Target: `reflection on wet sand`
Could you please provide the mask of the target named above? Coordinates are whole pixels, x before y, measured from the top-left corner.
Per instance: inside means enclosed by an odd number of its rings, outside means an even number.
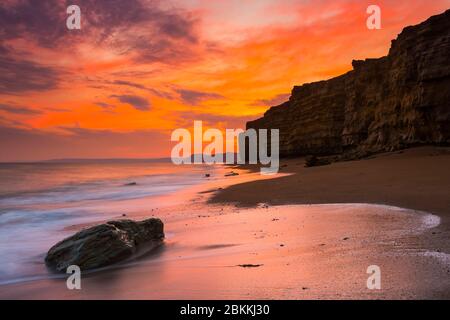
[[[184,218],[179,217],[166,224],[167,239],[164,246],[130,263],[83,275],[81,291],[68,291],[65,286],[65,279],[41,280],[1,288],[0,296],[12,298],[26,298],[89,299],[93,298],[118,299],[298,299],[395,298],[428,297],[433,292],[448,285],[446,266],[437,259],[429,259],[422,253],[427,252],[408,242],[408,236],[436,226],[431,224],[424,225],[424,221],[430,221],[430,215],[393,207],[366,205],[266,206],[250,209],[239,209],[233,206],[223,207],[206,206],[201,202],[192,204],[185,212]],[[382,290],[369,290],[366,285],[368,275],[366,271],[369,265],[379,265],[382,271]],[[422,282],[411,281],[420,275]],[[199,212],[203,212],[207,217],[199,217]]]

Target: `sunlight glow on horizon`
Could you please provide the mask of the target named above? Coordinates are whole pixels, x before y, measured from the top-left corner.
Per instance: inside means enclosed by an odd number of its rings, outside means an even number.
[[[192,128],[194,120],[202,120],[207,128],[245,128],[246,121],[258,118],[271,106],[284,101],[294,85],[331,78],[349,71],[353,59],[376,58],[387,54],[391,42],[404,27],[418,23],[449,8],[450,0],[427,1],[423,0],[377,0],[382,9],[383,30],[367,30],[365,9],[371,1],[320,1],[270,0],[238,1],[176,0],[155,5],[143,0],[132,0],[128,5],[143,3],[148,7],[148,15],[143,18],[120,11],[119,27],[85,23],[78,34],[59,34],[53,27],[33,33],[38,21],[28,29],[11,25],[7,26],[8,34],[1,34],[0,59],[14,62],[20,73],[13,84],[0,78],[0,130],[2,134],[2,146],[11,152],[1,156],[0,161],[49,159],[53,158],[170,157],[170,132],[177,128]],[[61,23],[66,23],[62,14]]]

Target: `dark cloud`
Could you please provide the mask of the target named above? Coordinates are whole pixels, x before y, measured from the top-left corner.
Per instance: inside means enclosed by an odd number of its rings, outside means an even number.
[[[0,127],[10,127],[23,128],[27,128],[27,125],[22,122],[24,121],[19,121],[12,119],[11,118],[8,114],[7,117],[0,115]],[[6,150],[5,148],[4,152]],[[2,137],[3,139],[3,136]]]
[[[5,45],[0,44],[0,55],[5,55],[9,54],[9,49],[4,46]]]
[[[255,101],[250,105],[254,106],[268,106],[266,107],[276,106],[281,104],[289,100],[290,94],[280,94],[270,99],[263,99]]]
[[[106,46],[121,53],[133,53],[140,62],[169,61],[173,63],[174,59],[186,58],[189,51],[188,46],[198,44],[197,20],[190,13],[174,9],[161,9],[159,1],[137,0],[78,0],[74,2],[81,8],[82,30],[67,30],[66,25],[67,14],[66,10],[67,6],[75,3],[67,0],[31,0],[9,1],[3,0],[0,4],[0,41],[4,41],[19,38],[35,42],[40,46],[50,48],[61,47],[68,48],[81,42],[90,42],[95,45]]]
[[[65,1],[53,0],[21,0],[19,1],[3,1],[0,5],[0,39],[4,41],[12,39],[23,38],[31,39],[37,42],[40,46],[51,47],[63,37],[68,34],[65,22],[66,16],[66,10]]]
[[[64,51],[76,52],[78,45],[84,44],[107,49],[119,54],[126,54],[138,64],[157,62],[173,64],[193,59],[197,54],[199,45],[198,26],[198,19],[191,13],[173,8],[163,9],[160,1],[138,0],[78,0],[74,2],[81,8],[82,30],[70,30],[66,28],[67,6],[75,3],[71,0],[1,0],[0,5],[0,94],[18,95],[31,91],[43,91],[56,88],[63,79],[62,70],[32,61],[28,56],[33,56],[34,52],[27,52],[14,47],[14,40],[21,40],[40,47]],[[170,93],[157,90],[125,80],[117,80],[117,85],[125,85],[147,91],[159,97],[170,99],[174,98]]]
[[[151,88],[149,88],[145,86],[138,83],[133,82],[124,80],[114,80],[111,84],[131,87],[147,91],[159,97],[171,100],[173,99],[173,95],[169,93],[158,90]]]
[[[94,104],[103,108],[113,108],[116,106],[103,102],[97,102]]]
[[[176,89],[175,91],[178,93],[182,102],[189,105],[197,105],[202,102],[206,100],[211,100],[220,99],[224,98],[221,94],[211,93],[198,91],[182,89]]]
[[[132,87],[140,89],[147,90],[147,88],[143,85],[136,83],[128,81],[122,80],[116,80],[111,83],[118,85],[123,85]]]
[[[16,95],[31,91],[44,91],[56,88],[61,74],[57,69],[47,66],[41,65],[31,61],[16,59],[9,55],[0,55],[0,94],[11,94]]]
[[[102,102],[95,102],[94,104],[97,106],[102,108],[105,112],[110,113],[114,113],[115,106],[108,103]]]
[[[25,115],[37,115],[42,113],[41,111],[22,106],[20,106],[12,104],[1,104],[0,102],[0,111],[2,111],[14,114]]]
[[[123,103],[131,105],[133,107],[138,110],[142,111],[146,111],[150,110],[150,106],[151,106],[148,100],[142,97],[137,96],[133,95],[112,95],[111,97],[116,99]]]
[[[185,39],[190,42],[194,43],[198,41],[197,36],[194,30],[194,25],[195,21],[185,16],[175,13],[166,13],[163,15],[159,15],[159,28],[162,33],[176,39]]]
[[[60,158],[111,158],[129,156],[139,156],[152,157],[150,156],[166,157],[170,156],[170,136],[154,131],[148,130],[144,130],[125,132],[116,132],[108,130],[94,130],[79,128],[63,128],[64,133],[58,133],[54,131],[47,131],[35,129],[2,126],[0,121],[0,149],[6,151],[0,153],[0,161],[30,161]]]
[[[136,70],[130,70],[126,69],[128,70],[123,70],[112,72],[109,74],[113,77],[119,77],[119,78],[123,77],[137,79],[137,78],[141,79],[143,78],[145,79],[150,77],[156,73],[155,69],[150,71]]]

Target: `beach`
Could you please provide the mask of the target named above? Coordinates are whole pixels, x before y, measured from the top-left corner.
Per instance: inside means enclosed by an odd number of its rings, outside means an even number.
[[[166,195],[121,200],[112,207],[102,206],[102,210],[118,212],[106,219],[123,219],[119,213],[126,209],[128,219],[141,220],[151,217],[160,217],[165,224],[166,239],[163,246],[141,258],[98,271],[82,273],[82,290],[67,290],[66,276],[49,272],[0,285],[0,297],[4,299],[429,299],[450,298],[450,251],[448,190],[450,186],[449,149],[425,147],[376,156],[365,160],[337,163],[325,167],[305,168],[301,158],[283,160],[280,175],[268,177],[261,176],[256,168],[235,168],[223,167],[211,172],[211,177]],[[379,265],[381,272],[381,290],[371,290],[367,288],[368,266]],[[59,237],[108,220],[99,218],[93,221],[61,226]],[[40,251],[32,263],[43,265],[45,250]],[[230,170],[238,172],[239,176],[223,177]]]
[[[304,168],[304,158],[294,158],[281,161],[281,173],[290,173],[290,175],[278,179],[262,181],[236,185],[221,192],[212,199],[212,203],[233,202],[241,206],[253,206],[262,201],[274,204],[310,204],[333,203],[364,203],[383,204],[435,213],[443,217],[443,224],[447,227],[450,222],[450,200],[448,196],[450,188],[450,148],[426,147],[420,147],[396,152],[380,154],[360,160],[334,163],[328,166]]]

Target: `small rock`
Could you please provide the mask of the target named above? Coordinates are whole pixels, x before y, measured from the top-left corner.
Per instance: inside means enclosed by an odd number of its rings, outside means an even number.
[[[315,156],[307,156],[305,160],[305,166],[306,168],[319,166],[323,166],[331,164],[331,162],[327,159],[323,158],[319,158]]]
[[[239,267],[246,268],[255,268],[263,266],[262,264],[240,264],[242,265],[238,265]]]

